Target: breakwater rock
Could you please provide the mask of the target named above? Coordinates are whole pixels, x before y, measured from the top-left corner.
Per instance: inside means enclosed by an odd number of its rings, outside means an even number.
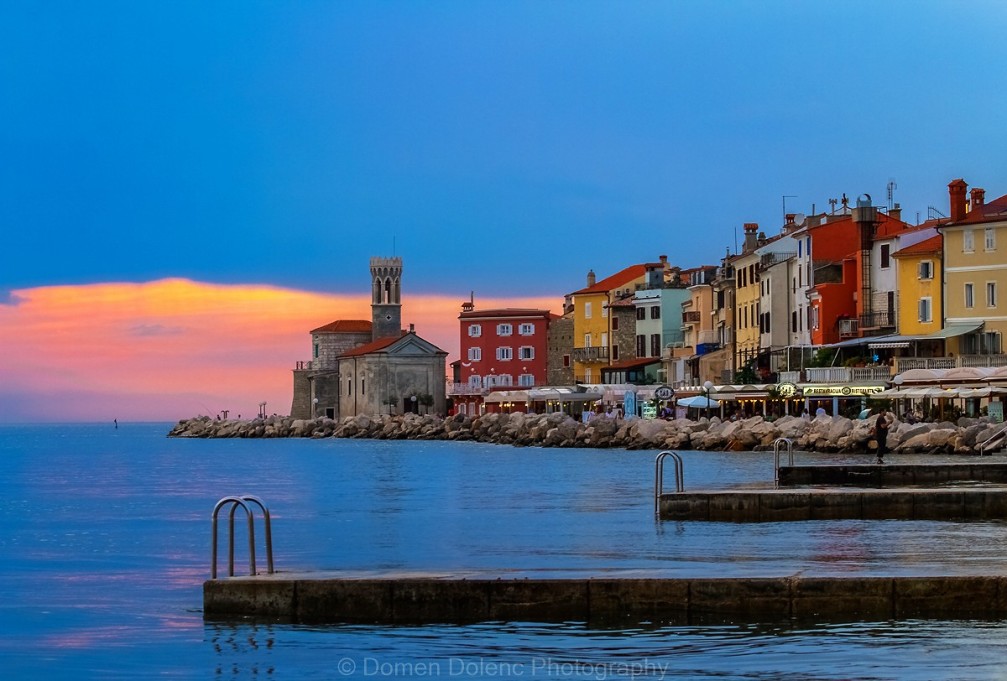
[[[456,415],[448,418],[415,414],[348,417],[340,421],[324,418],[309,420],[276,416],[251,420],[215,420],[205,416],[182,420],[169,432],[169,437],[194,438],[285,438],[289,437],[445,440],[473,441],[521,446],[651,449],[746,450],[769,449],[778,437],[790,438],[798,451],[859,452],[876,448],[870,431],[875,419],[853,420],[842,417],[819,416],[813,419],[786,416],[771,422],[759,417],[726,422],[719,419],[619,420],[599,416],[586,425],[563,414],[492,413],[479,416]],[[961,418],[957,423],[911,423],[895,420],[886,443],[894,452],[919,453],[975,453],[1000,427],[986,419]],[[999,444],[990,450],[1000,450]]]

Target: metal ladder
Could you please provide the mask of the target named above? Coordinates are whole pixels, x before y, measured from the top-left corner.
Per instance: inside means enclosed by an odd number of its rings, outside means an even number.
[[[790,438],[780,437],[773,441],[774,453],[774,467],[775,471],[774,480],[775,486],[779,488],[779,472],[781,460],[781,456],[785,451],[788,456],[789,466],[794,467],[793,442]]]
[[[268,574],[273,574],[274,570],[271,535],[270,512],[262,500],[254,495],[234,495],[221,498],[215,506],[212,513],[212,540],[211,579],[217,579],[218,535],[218,516],[221,509],[230,504],[228,519],[228,576],[234,577],[234,519],[236,511],[240,507],[245,510],[248,523],[249,555],[249,573],[251,577],[257,575],[255,552],[254,510],[249,504],[257,505],[262,513],[265,530],[265,548],[267,556],[267,566]]]
[[[661,451],[657,456],[655,462],[655,517],[660,518],[660,500],[663,493],[664,467],[664,461],[668,456],[674,460],[675,474],[676,493],[680,493],[684,492],[684,468],[681,456],[676,451]]]

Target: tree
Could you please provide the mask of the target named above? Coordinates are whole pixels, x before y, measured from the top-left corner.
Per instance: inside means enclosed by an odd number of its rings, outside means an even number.
[[[418,395],[417,399],[420,405],[424,406],[426,409],[425,413],[429,413],[429,409],[434,403],[434,399],[433,395],[425,393]]]

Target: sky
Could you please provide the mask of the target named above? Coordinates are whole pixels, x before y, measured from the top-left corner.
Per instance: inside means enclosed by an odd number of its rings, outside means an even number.
[[[265,399],[279,414],[289,411],[291,368],[310,351],[309,330],[341,317],[368,318],[368,258],[395,255],[404,258],[404,320],[426,338],[457,354],[459,304],[474,291],[477,307],[535,305],[558,311],[563,294],[583,287],[588,269],[603,277],[665,253],[681,267],[715,263],[735,245],[743,223],[756,221],[767,234],[778,232],[784,214],[828,210],[828,199],[870,193],[876,205],[900,202],[905,221],[925,220],[932,207],[947,214],[947,183],[960,176],[993,198],[1006,193],[1007,3],[714,0],[708,2],[420,1],[60,2],[0,4],[0,421],[140,419],[169,420],[222,409],[251,412]]]

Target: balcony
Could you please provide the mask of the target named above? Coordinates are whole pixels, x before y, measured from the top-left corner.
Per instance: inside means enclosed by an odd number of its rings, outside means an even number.
[[[700,322],[701,317],[701,313],[698,311],[687,311],[683,313],[683,324],[695,324]]]
[[[962,355],[955,357],[896,357],[896,371],[899,373],[913,369],[950,369],[958,367],[1000,367],[1007,366],[1007,355],[1001,354],[993,355]]]
[[[891,379],[891,367],[884,366],[876,367],[817,367],[805,369],[805,374],[809,383],[839,383],[846,384],[850,383],[885,382]]]
[[[884,310],[861,315],[859,320],[861,329],[887,329],[896,327],[896,315],[895,310]]]
[[[572,357],[575,362],[586,363],[607,363],[609,359],[609,347],[580,347],[578,348],[573,348]]]
[[[479,385],[474,385],[467,383],[448,383],[446,392],[448,396],[477,395],[486,395],[489,391]]]
[[[838,319],[837,324],[840,338],[846,338],[857,337],[859,334],[859,319]]]

